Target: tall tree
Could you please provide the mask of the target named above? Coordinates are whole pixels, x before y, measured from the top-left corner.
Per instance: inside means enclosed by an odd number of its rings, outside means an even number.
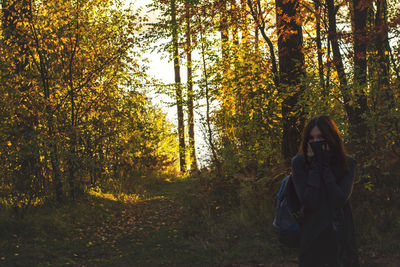
[[[374,30],[375,36],[375,40],[374,44],[377,52],[378,52],[378,67],[376,68],[378,80],[376,90],[377,105],[383,115],[395,106],[393,90],[390,87],[390,61],[389,56],[390,50],[390,45],[388,36],[388,32],[389,28],[387,14],[387,0],[376,0],[375,3],[376,8],[374,25],[375,24]]]
[[[321,37],[321,5],[320,0],[314,0],[314,5],[316,16],[316,42],[317,48],[318,66],[318,70],[320,82],[321,87],[325,96],[327,95],[327,91],[325,87],[324,74],[323,55]]]
[[[228,64],[227,64],[229,56],[229,40],[228,21],[227,4],[227,0],[220,0],[218,1],[219,11],[220,9],[219,16],[219,29],[221,40],[222,63],[223,65],[223,75],[227,75],[226,74],[229,68]]]
[[[303,110],[297,105],[300,97],[303,93],[305,89],[302,82],[305,77],[305,71],[304,67],[305,61],[302,49],[303,45],[303,40],[301,19],[301,15],[299,11],[299,0],[290,1],[276,0],[276,15],[278,39],[279,69],[280,87],[285,97],[282,103],[282,121],[283,125],[282,148],[283,159],[291,159],[297,153],[301,137],[301,131],[305,122],[305,115]]]
[[[352,14],[353,52],[354,80],[355,98],[357,105],[353,105],[352,111],[349,115],[350,122],[352,126],[352,130],[360,140],[360,145],[364,146],[366,144],[367,132],[365,121],[362,117],[362,114],[368,112],[367,99],[363,89],[367,88],[367,56],[366,52],[367,48],[367,30],[366,26],[368,9],[370,8],[371,2],[370,0],[352,0]]]
[[[191,21],[192,15],[192,5],[190,1],[186,0],[185,6],[186,12],[185,16],[186,22],[186,42],[187,64],[187,85],[188,103],[187,101],[188,108],[188,112],[189,144],[189,152],[191,165],[190,166],[190,170],[193,171],[198,169],[197,162],[195,142],[195,136],[194,125],[195,127],[194,118],[194,103],[193,78],[192,69],[193,65],[192,58],[192,41],[191,43],[192,35]]]
[[[247,3],[249,7],[252,16],[254,20],[256,25],[264,39],[267,43],[269,50],[271,61],[272,67],[272,71],[274,79],[275,86],[279,86],[279,76],[275,53],[275,49],[274,45],[271,40],[268,36],[266,32],[266,22],[264,18],[264,13],[260,0],[247,0]],[[256,35],[257,39],[258,37],[257,31]]]
[[[339,81],[339,87],[342,93],[344,99],[344,103],[347,114],[351,114],[351,108],[349,105],[349,99],[347,89],[348,83],[345,71],[344,66],[342,55],[340,49],[338,40],[336,16],[337,9],[336,8],[333,0],[327,0],[328,22],[328,39],[331,44],[332,48],[333,58],[333,62],[338,75]]]
[[[350,90],[343,60],[342,54],[340,50],[339,43],[339,38],[337,30],[336,14],[339,8],[335,5],[333,0],[327,0],[328,22],[328,39],[331,44],[332,48],[333,58],[333,63],[337,72],[339,81],[339,88],[341,92],[343,99],[344,109],[345,109],[350,126],[352,138],[353,140],[358,137],[364,135],[357,132],[361,129],[358,126],[360,122],[360,118],[357,118],[354,108],[351,104],[351,97]]]
[[[208,8],[205,4],[199,7],[199,12],[195,13],[196,15],[196,20],[198,21],[200,38],[199,40],[200,46],[201,60],[201,64],[203,75],[204,87],[205,91],[206,111],[206,116],[205,120],[206,128],[206,139],[210,148],[211,154],[212,154],[211,159],[214,166],[216,166],[217,173],[217,177],[221,177],[221,164],[218,157],[217,152],[217,148],[214,139],[214,135],[212,130],[211,111],[210,91],[209,80],[209,72],[207,66],[206,54],[207,54],[206,48],[207,42],[205,35],[210,27],[210,23],[206,22],[207,16],[207,12]]]
[[[32,8],[34,1],[3,0],[2,5],[3,19],[2,24],[6,46],[8,49],[9,55],[12,59],[14,68],[12,72],[15,87],[21,92],[21,101],[25,107],[33,106],[24,95],[31,93],[32,85],[29,77],[31,68],[29,62],[30,53],[29,44],[30,41],[28,36],[29,28],[23,25],[32,25]],[[35,167],[39,161],[39,153],[34,149],[35,147],[32,143],[36,134],[34,130],[38,124],[38,120],[31,117],[32,113],[20,110],[21,115],[19,116],[22,121],[20,132],[25,134],[23,146],[27,146],[27,149],[22,148],[20,155],[22,160],[21,165],[21,175],[20,179],[25,183],[29,183],[33,174]],[[50,152],[53,172],[53,179],[55,186],[56,199],[60,202],[62,199],[62,187],[59,170],[56,145],[52,143]],[[53,139],[53,115],[48,104],[46,110],[48,116],[49,136]],[[49,96],[47,88],[43,87],[43,91],[45,98]],[[41,67],[43,71],[42,82],[45,75],[45,67],[42,63]],[[42,62],[43,58],[38,58]]]
[[[175,87],[177,108],[178,124],[179,146],[179,150],[180,168],[181,172],[186,172],[185,139],[184,119],[183,106],[183,100],[180,70],[179,50],[178,35],[177,12],[176,0],[171,0],[170,4],[171,6],[171,16],[172,38],[172,44],[174,64],[175,82]]]

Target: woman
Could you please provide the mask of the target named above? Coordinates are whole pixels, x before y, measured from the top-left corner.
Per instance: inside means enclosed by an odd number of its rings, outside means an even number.
[[[352,190],[356,165],[356,160],[346,153],[338,128],[332,119],[326,115],[318,115],[309,120],[303,131],[299,153],[292,158],[291,163],[294,187],[299,198],[304,208],[304,216],[300,244],[299,267],[316,267],[323,266],[342,267],[359,266],[357,251],[355,240],[353,219],[349,200]]]

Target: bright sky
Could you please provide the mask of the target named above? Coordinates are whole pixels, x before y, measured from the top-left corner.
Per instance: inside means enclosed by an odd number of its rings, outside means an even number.
[[[167,58],[164,57],[167,55],[161,55],[156,52],[152,52],[154,53],[149,53],[143,56],[148,58],[150,62],[149,69],[149,74],[159,80],[166,84],[170,84],[174,82],[174,71],[173,62],[169,62]],[[202,134],[199,127],[199,116],[197,116],[195,111],[195,135],[197,155],[199,167],[205,164],[205,158],[208,153],[205,147],[205,142]],[[153,103],[162,105],[163,109],[167,114],[168,119],[177,127],[177,117],[176,106],[171,107],[167,107],[163,102],[171,102],[172,100],[166,96],[162,96],[150,95],[152,99]],[[145,6],[153,1],[151,0],[125,0],[127,5],[130,3],[134,3],[134,7],[142,7],[146,13]],[[186,68],[181,67],[181,79],[184,84],[186,81]],[[150,18],[151,20],[151,14],[148,14]],[[184,118],[187,118],[186,113]]]
[[[151,61],[150,68],[150,74],[160,80],[166,83],[174,83],[174,74],[173,63],[168,61],[168,59],[161,59],[161,57],[166,55],[162,55],[155,53],[150,53],[146,55]],[[130,3],[134,3],[134,7],[143,8],[143,12],[148,12],[145,6],[153,2],[151,0],[125,0],[127,5]],[[182,82],[186,82],[186,73],[184,69],[185,68],[181,68],[181,76]],[[156,19],[156,15],[147,14],[149,17],[151,23],[151,19]]]

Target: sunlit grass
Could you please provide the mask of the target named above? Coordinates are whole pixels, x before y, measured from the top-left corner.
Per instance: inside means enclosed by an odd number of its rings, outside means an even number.
[[[103,199],[105,199],[113,201],[120,201],[126,203],[133,203],[138,201],[142,198],[139,194],[135,194],[131,193],[132,194],[122,193],[111,193],[103,192],[100,187],[94,187],[89,189],[88,194],[95,197]]]

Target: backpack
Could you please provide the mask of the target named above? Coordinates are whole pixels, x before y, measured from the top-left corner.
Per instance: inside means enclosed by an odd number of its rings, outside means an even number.
[[[303,208],[297,195],[295,191],[294,186],[292,179],[292,174],[285,177],[282,181],[276,202],[276,210],[275,217],[273,222],[273,226],[275,229],[278,236],[280,243],[288,247],[293,248],[300,248],[300,237],[302,220],[304,215]]]

